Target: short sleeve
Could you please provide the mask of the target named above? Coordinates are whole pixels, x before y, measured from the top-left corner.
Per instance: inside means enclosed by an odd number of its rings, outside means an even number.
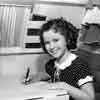
[[[92,82],[93,81],[93,77],[88,66],[88,64],[81,60],[75,65],[77,65],[76,68],[77,66],[76,70],[76,74],[77,84],[79,87],[87,83],[88,82]]]

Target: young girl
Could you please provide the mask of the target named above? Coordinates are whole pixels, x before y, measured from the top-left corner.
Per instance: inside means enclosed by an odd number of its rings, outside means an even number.
[[[44,24],[43,24],[40,30],[40,41],[43,48],[46,53],[53,57],[53,59],[49,60],[47,63],[45,68],[47,73],[50,75],[52,81],[54,86],[57,87],[58,85],[56,84],[59,84],[59,88],[63,88],[66,89],[66,90],[70,96],[70,100],[94,100],[94,95],[93,80],[92,76],[88,69],[88,65],[79,57],[75,54],[71,52],[71,50],[76,48],[77,46],[77,29],[73,25],[62,18],[57,18],[49,20]]]

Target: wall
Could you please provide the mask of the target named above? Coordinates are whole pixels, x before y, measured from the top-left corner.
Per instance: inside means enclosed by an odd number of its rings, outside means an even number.
[[[34,14],[38,14],[46,16],[49,18],[62,17],[63,17],[74,24],[75,26],[79,28],[82,22],[83,17],[85,13],[85,7],[84,6],[80,6],[66,5],[59,5],[53,4],[55,5],[51,4],[35,4],[33,8],[33,14],[36,13]],[[74,12],[76,13],[71,13]]]
[[[32,5],[32,3],[37,2],[46,2],[44,1],[49,2],[55,2],[66,3],[70,2],[68,3],[79,3],[83,4],[87,2],[89,0],[0,0],[0,3],[4,3],[17,4],[21,4],[28,5]]]
[[[4,55],[0,56],[0,75],[3,76],[16,76],[20,77],[21,76],[26,72],[26,68],[29,67],[31,68],[31,72],[34,74],[40,71],[44,71],[44,66],[49,57],[47,55],[43,54],[20,54],[16,55],[17,54],[13,55]]]

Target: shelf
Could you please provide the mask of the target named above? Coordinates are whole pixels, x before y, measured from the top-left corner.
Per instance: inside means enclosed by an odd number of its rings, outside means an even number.
[[[26,27],[29,28],[40,28],[40,26],[44,23],[46,22],[44,21],[28,21]]]
[[[31,54],[44,54],[43,50],[41,49],[43,48],[35,49],[28,49],[17,47],[11,47],[7,48],[1,48],[0,51],[0,56],[14,55],[18,55]]]

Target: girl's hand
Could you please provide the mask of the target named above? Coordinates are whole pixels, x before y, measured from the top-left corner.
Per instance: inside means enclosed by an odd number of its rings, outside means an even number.
[[[32,75],[29,75],[29,77],[27,79],[25,75],[24,75],[22,76],[21,76],[20,80],[22,84],[23,84],[27,85],[31,83],[32,79]]]
[[[51,77],[47,74],[43,72],[38,72],[40,73],[32,74],[33,73],[29,74],[29,77],[27,79],[25,75],[22,76],[21,81],[22,84],[29,84],[40,81],[48,81],[50,78]]]

